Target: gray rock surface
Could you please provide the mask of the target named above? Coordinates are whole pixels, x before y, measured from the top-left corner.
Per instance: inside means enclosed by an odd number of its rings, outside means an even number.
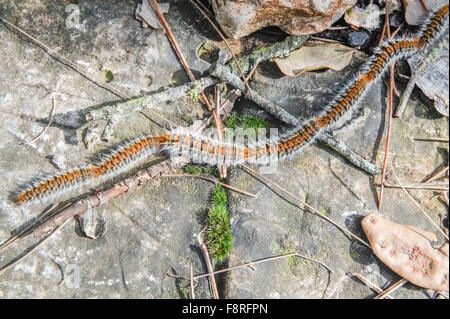
[[[206,181],[184,178],[160,178],[97,209],[93,217],[102,221],[103,235],[93,239],[83,237],[76,223],[71,221],[23,261],[0,275],[0,298],[188,298],[189,284],[166,275],[169,271],[186,277],[192,264],[195,273],[204,273],[206,269],[197,241],[210,200],[213,185]],[[0,243],[9,238],[10,234],[54,203],[48,202],[18,208],[8,200],[9,193],[21,183],[43,173],[88,163],[97,151],[143,133],[162,132],[162,121],[151,114],[134,114],[118,123],[111,142],[88,151],[81,141],[84,114],[93,107],[119,100],[116,96],[91,82],[55,59],[4,24],[0,24],[0,129],[0,175],[4,183],[0,191]],[[226,264],[216,267],[230,266],[295,250],[325,263],[337,274],[333,277],[320,265],[306,260],[292,258],[269,262],[229,272],[220,278],[222,296],[238,298],[368,298],[374,293],[357,280],[347,277],[346,273],[358,271],[380,286],[397,281],[399,277],[376,259],[369,249],[350,239],[335,227],[324,220],[300,209],[280,191],[254,178],[239,168],[232,168],[228,183],[258,195],[257,200],[229,192],[233,249]],[[134,16],[137,3],[130,1],[79,1],[80,21],[76,28],[67,28],[66,3],[43,0],[39,1],[3,1],[0,8],[2,16],[104,81],[102,70],[110,70],[115,76],[109,84],[131,96],[157,91],[160,87],[188,81],[163,32],[141,28]],[[376,190],[373,185],[379,181],[356,169],[328,149],[314,146],[280,165],[276,173],[267,176],[359,236],[363,236],[360,221],[363,215],[376,210]],[[417,182],[430,175],[449,159],[445,144],[417,141],[415,137],[444,136],[449,133],[446,119],[434,117],[420,101],[411,100],[404,117],[393,122],[390,153],[397,173],[404,183]],[[254,89],[299,117],[312,115],[358,67],[365,57],[361,54],[354,59],[351,66],[338,73],[332,71],[309,73],[296,78],[286,78],[270,63],[262,64],[255,74]],[[375,85],[363,101],[365,112],[346,129],[334,134],[352,149],[380,165],[384,156],[383,116],[385,91],[381,85]],[[166,17],[192,69],[203,73],[209,65],[197,57],[197,48],[215,34],[206,32],[207,24],[186,1],[170,1],[171,7]],[[382,214],[389,219],[436,232],[400,190],[386,188]],[[206,116],[201,106],[187,98],[162,105],[156,110],[179,125],[188,125],[187,120]],[[411,191],[439,225],[445,208],[429,191]],[[1,267],[34,242],[28,237],[0,252]],[[393,295],[397,298],[427,298],[431,293],[408,284]],[[36,136],[47,125],[52,96],[56,102],[56,115],[53,123],[40,139],[27,145],[21,144]],[[268,116],[251,103],[242,99],[236,107],[241,113]],[[197,297],[211,298],[207,280],[201,279],[196,288]]]

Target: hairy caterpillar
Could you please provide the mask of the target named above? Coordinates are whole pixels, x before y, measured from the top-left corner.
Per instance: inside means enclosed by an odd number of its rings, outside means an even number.
[[[341,90],[334,100],[327,105],[320,114],[305,121],[298,127],[286,133],[279,138],[266,141],[260,141],[251,146],[242,143],[224,142],[200,136],[178,129],[166,134],[157,136],[145,136],[132,141],[112,152],[101,161],[93,165],[62,172],[36,180],[13,194],[11,199],[18,204],[22,204],[66,190],[90,180],[119,172],[145,158],[150,154],[162,150],[172,153],[182,153],[191,157],[201,158],[201,162],[212,164],[224,164],[230,166],[248,162],[259,163],[265,163],[271,158],[282,159],[299,151],[314,141],[320,133],[333,127],[336,122],[349,115],[356,107],[361,99],[373,83],[382,76],[390,64],[401,58],[410,56],[423,50],[448,31],[448,12],[449,8],[447,4],[434,13],[424,25],[424,29],[417,38],[399,38],[386,42],[378,48],[354,79]]]

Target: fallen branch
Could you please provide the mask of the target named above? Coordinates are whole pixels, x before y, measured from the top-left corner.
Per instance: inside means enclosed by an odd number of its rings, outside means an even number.
[[[431,185],[423,183],[406,185],[400,185],[384,183],[384,187],[387,188],[397,188],[414,189],[431,190],[436,191],[440,190],[441,191],[448,191],[449,189],[448,184],[446,185],[443,184],[439,185]],[[381,187],[380,183],[375,185],[377,187]]]
[[[219,63],[211,65],[210,72],[211,74],[217,77],[222,81],[231,84],[242,92],[243,92],[244,96],[258,104],[259,106],[272,115],[283,122],[292,126],[300,126],[301,122],[293,116],[280,107],[274,104],[254,91],[252,98],[249,94],[243,83],[239,77],[230,71],[230,69]],[[373,175],[381,174],[381,170],[374,165],[352,151],[345,145],[335,139],[329,133],[323,133],[317,139],[322,143],[331,147],[355,166]]]
[[[57,213],[30,231],[37,238],[55,229],[73,217],[83,214],[89,210],[100,206],[121,195],[132,191],[138,187],[144,185],[156,177],[160,176],[189,163],[189,159],[183,157],[179,157],[174,159],[171,158],[138,172],[134,175],[120,182],[105,190],[96,193],[71,205]]]
[[[104,106],[95,110],[93,110],[86,114],[86,121],[101,120],[110,120],[112,115],[121,116],[126,116],[136,112],[142,111],[146,109],[153,109],[162,103],[189,95],[196,98],[204,89],[212,85],[219,83],[219,80],[212,77],[204,77],[196,81],[185,84],[181,86],[167,88],[157,93],[152,94],[118,103]]]
[[[326,132],[317,138],[320,142],[332,148],[351,163],[355,166],[363,170],[372,175],[377,175],[381,174],[381,169],[377,167],[373,164],[351,150],[344,144],[335,139],[333,136]]]
[[[133,176],[121,182],[114,185],[110,188],[99,192],[89,197],[68,205],[62,208],[47,219],[48,214],[45,214],[44,221],[40,222],[38,221],[31,224],[18,234],[12,236],[0,245],[0,251],[4,249],[16,241],[30,234],[34,234],[35,239],[47,234],[45,240],[53,234],[73,217],[84,214],[89,210],[102,205],[110,200],[115,198],[125,193],[132,191],[137,187],[145,184],[155,177],[168,173],[172,170],[179,168],[189,163],[189,159],[181,157],[174,159],[169,159],[138,172]],[[235,101],[240,94],[234,90],[227,93],[218,111],[225,118],[229,117]],[[16,264],[44,241],[42,240],[34,244],[23,253],[0,269],[0,274],[12,266]],[[198,124],[194,123],[190,128],[202,132],[211,122],[214,117],[211,116]]]
[[[58,230],[65,226],[65,224],[71,219],[67,219],[56,227],[49,233],[43,238],[36,243],[31,246],[23,252],[18,256],[1,268],[0,269],[0,275],[5,272],[10,268],[17,264],[21,261],[25,259],[26,257],[30,256],[33,251],[39,246],[50,238],[52,234],[56,233]]]

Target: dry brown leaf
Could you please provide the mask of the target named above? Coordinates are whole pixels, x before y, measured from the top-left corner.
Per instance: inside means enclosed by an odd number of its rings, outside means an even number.
[[[279,58],[274,59],[280,70],[285,75],[291,77],[297,76],[305,72],[315,70],[327,68],[337,71],[340,71],[350,63],[353,54],[356,50],[352,48],[336,43],[311,42],[292,52],[289,57],[283,59]]]
[[[448,0],[428,0],[424,1],[424,2],[429,10],[428,13],[425,9],[421,1],[415,0],[404,0],[405,12],[405,18],[406,22],[410,25],[421,25],[426,19],[429,16],[430,12],[434,12],[436,10],[440,8],[448,2]]]
[[[362,8],[358,6],[355,6],[351,9],[346,12],[344,19],[347,23],[355,26],[364,28],[371,31],[379,28],[380,22],[380,15],[384,13],[384,9],[380,10],[376,4],[369,4],[366,8]]]
[[[438,249],[432,247],[431,242],[436,240],[435,234],[418,229],[412,226],[397,224],[386,219],[375,213],[371,213],[362,220],[362,226],[369,240],[372,249],[377,257],[391,269],[405,279],[414,284],[421,287],[442,291],[449,291],[449,263],[448,242]]]

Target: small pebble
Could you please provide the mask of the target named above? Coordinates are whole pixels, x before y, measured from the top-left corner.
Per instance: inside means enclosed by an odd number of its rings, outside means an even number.
[[[394,13],[389,16],[389,21],[390,27],[391,29],[395,29],[399,27],[403,22],[403,15],[398,13]]]
[[[358,47],[362,49],[364,49],[369,45],[371,37],[371,33],[365,30],[361,29],[360,30],[352,31],[346,35],[346,39],[349,46],[354,47]]]

